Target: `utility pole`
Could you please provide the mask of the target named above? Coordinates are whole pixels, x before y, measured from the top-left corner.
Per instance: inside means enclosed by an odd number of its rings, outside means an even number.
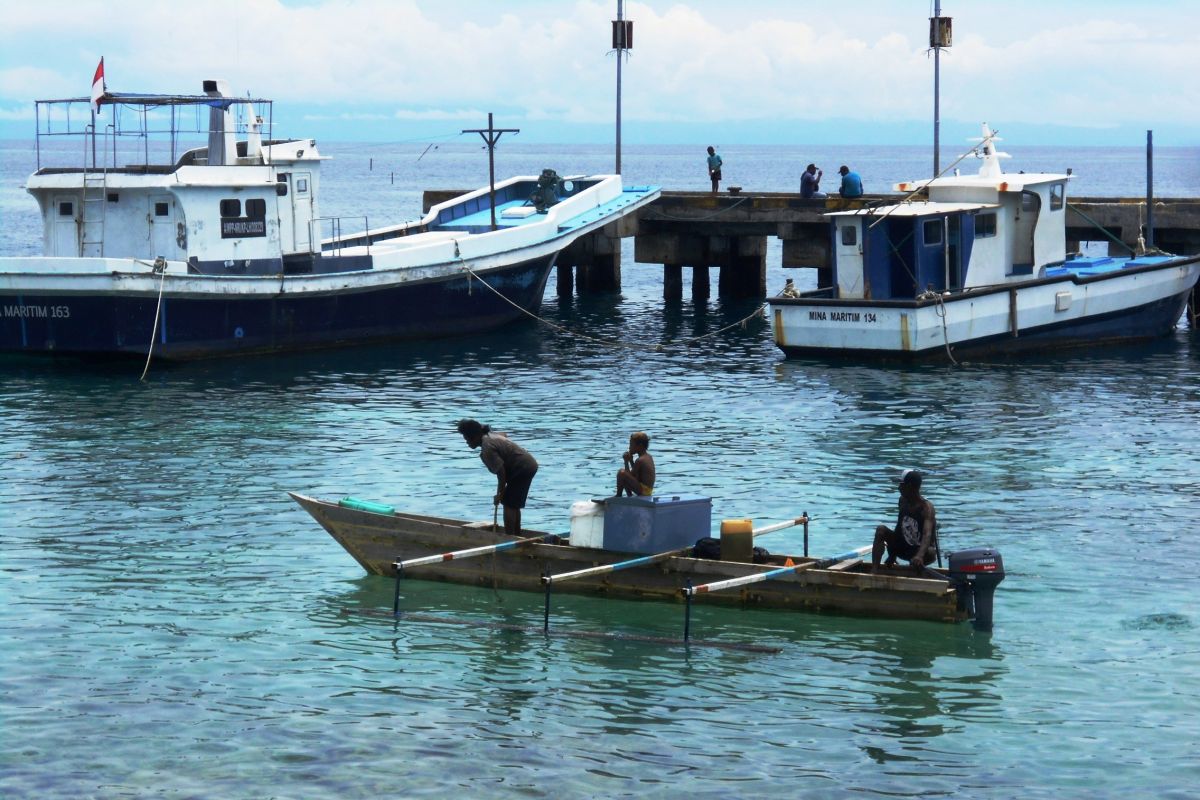
[[[622,62],[627,56],[627,52],[632,46],[633,21],[624,19],[624,0],[617,0],[617,18],[612,24],[612,49],[616,51],[617,64],[616,81],[616,136],[615,159],[615,171],[619,176],[622,172],[621,159],[621,125],[622,103]]]
[[[496,230],[495,193],[494,148],[503,133],[519,133],[519,129],[495,129],[493,125],[493,112],[488,112],[488,127],[484,129],[463,129],[461,133],[476,133],[480,134],[487,146],[489,159],[489,194],[491,217],[491,230]]]

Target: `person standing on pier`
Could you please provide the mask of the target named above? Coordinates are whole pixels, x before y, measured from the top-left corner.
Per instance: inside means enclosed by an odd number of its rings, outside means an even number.
[[[708,154],[707,161],[707,166],[709,175],[711,182],[711,192],[714,194],[718,192],[718,185],[722,178],[722,169],[723,161],[721,156],[715,153],[714,147],[710,146],[706,149]]]
[[[815,164],[810,163],[802,174],[801,179],[801,188],[800,193],[802,198],[826,198],[826,193],[820,191],[819,183],[824,171],[817,168]]]
[[[859,175],[849,169],[846,165],[842,165],[838,171],[842,177],[839,193],[843,198],[857,198],[862,197],[864,193],[861,179]]]
[[[899,494],[897,523],[895,529],[882,525],[877,526],[872,551],[872,573],[877,573],[885,547],[889,555],[885,563],[889,567],[895,564],[898,557],[907,560],[919,571],[936,556],[937,550],[935,531],[937,523],[934,505],[921,496],[922,474],[914,469],[907,469],[901,475],[898,486]]]
[[[539,465],[531,454],[501,433],[492,433],[490,426],[483,425],[474,419],[462,419],[457,424],[457,429],[471,449],[480,448],[480,457],[485,465],[497,478],[497,489],[493,499],[494,505],[504,505],[504,532],[511,536],[519,536],[521,529],[521,510],[525,505],[530,487]]]
[[[623,454],[624,468],[617,473],[616,497],[624,493],[630,496],[652,496],[656,475],[653,457],[648,453],[649,437],[645,432],[635,432],[630,438],[628,451]]]

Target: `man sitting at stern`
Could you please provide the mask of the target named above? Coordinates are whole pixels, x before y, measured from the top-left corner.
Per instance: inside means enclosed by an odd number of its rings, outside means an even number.
[[[936,514],[933,504],[921,496],[922,474],[913,468],[903,471],[899,481],[898,517],[895,530],[881,524],[876,528],[872,552],[872,573],[877,572],[885,547],[889,555],[885,563],[889,567],[895,564],[898,557],[909,561],[914,568],[920,571],[937,556],[935,536],[936,524]]]

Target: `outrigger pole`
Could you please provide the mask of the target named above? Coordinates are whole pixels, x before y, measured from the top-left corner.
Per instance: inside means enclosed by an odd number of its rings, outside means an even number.
[[[689,584],[680,592],[686,596],[684,638],[685,642],[689,639],[691,602],[694,595],[714,592],[747,585],[830,565],[842,561],[859,558],[872,550],[872,544],[829,558],[795,566],[785,567],[756,574],[709,583],[694,587]]]
[[[683,557],[689,555],[693,548],[690,546],[679,549],[605,565],[552,575],[547,572],[541,579],[545,590],[544,621],[544,631],[548,632],[551,588],[554,583],[580,578],[606,574],[626,569],[660,562],[675,557]],[[761,527],[752,531],[752,535],[756,537],[799,524],[805,525],[806,533],[809,520],[806,515],[794,519]]]

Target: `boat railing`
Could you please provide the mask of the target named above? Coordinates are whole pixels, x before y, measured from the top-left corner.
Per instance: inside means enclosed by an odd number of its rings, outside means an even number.
[[[361,246],[365,246],[367,254],[370,254],[371,238],[368,234],[369,230],[368,217],[364,215],[356,216],[334,216],[313,218],[309,223],[309,241],[320,241],[321,252],[337,255],[345,248]],[[349,239],[342,235],[342,220],[362,221],[362,233],[353,233]],[[329,232],[329,237],[324,236],[327,224]]]
[[[35,153],[37,169],[60,167],[73,159],[73,149],[56,146],[62,140],[82,139],[85,159],[74,166],[86,169],[89,163],[95,168],[100,155],[98,146],[103,141],[103,157],[115,171],[123,158],[132,166],[174,165],[181,152],[206,145],[210,127],[209,110],[227,105],[233,113],[232,130],[237,136],[246,136],[254,119],[260,117],[263,139],[274,139],[272,100],[244,97],[216,97],[187,95],[105,94],[99,116],[90,113],[91,98],[77,98],[35,101]],[[109,117],[107,124],[100,124],[103,116]]]

